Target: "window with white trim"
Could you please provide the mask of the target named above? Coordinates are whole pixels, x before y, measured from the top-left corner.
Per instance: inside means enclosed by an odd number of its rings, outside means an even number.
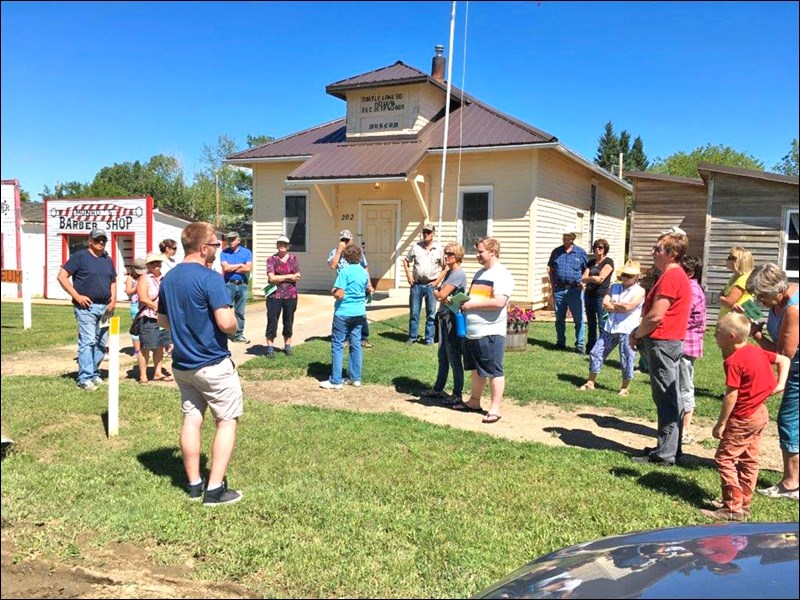
[[[458,210],[458,238],[462,246],[469,252],[474,246],[475,241],[480,238],[491,236],[493,209],[493,188],[489,186],[473,186],[460,188]]]
[[[784,239],[785,245],[783,256],[783,269],[786,273],[788,278],[797,280],[800,269],[800,239],[799,234],[800,228],[799,223],[800,217],[798,209],[787,209],[785,213]]]
[[[290,238],[291,249],[295,252],[306,252],[308,235],[307,226],[307,219],[308,193],[284,193],[285,205],[284,227],[283,230],[285,235]]]

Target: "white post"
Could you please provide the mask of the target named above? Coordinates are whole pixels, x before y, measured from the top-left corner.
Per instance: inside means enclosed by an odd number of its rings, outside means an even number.
[[[623,153],[619,152],[619,178],[622,179],[623,177]]]
[[[441,235],[443,212],[444,195],[446,175],[446,164],[449,130],[450,100],[451,100],[453,51],[455,19],[456,15],[456,0],[452,2],[451,14],[449,55],[448,58],[448,68],[446,92],[445,121],[444,125],[442,163],[441,174],[438,217],[437,227],[436,231],[437,237],[437,241],[441,241]],[[459,143],[463,146],[461,140]]]
[[[115,316],[110,319],[109,336],[108,400],[108,434],[109,438],[114,437],[119,434],[119,361],[120,341],[119,337],[120,329],[120,317]]]
[[[22,283],[21,285],[22,289],[23,311],[23,329],[26,330],[31,329],[32,325],[32,311],[31,288],[31,284],[29,274],[27,270],[24,270],[22,274]]]

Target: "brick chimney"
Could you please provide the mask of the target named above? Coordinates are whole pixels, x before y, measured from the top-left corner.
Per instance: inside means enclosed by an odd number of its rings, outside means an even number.
[[[436,55],[432,58],[432,66],[431,77],[435,80],[442,82],[444,81],[446,61],[446,59],[443,55],[444,47],[443,45],[436,45],[435,48]]]

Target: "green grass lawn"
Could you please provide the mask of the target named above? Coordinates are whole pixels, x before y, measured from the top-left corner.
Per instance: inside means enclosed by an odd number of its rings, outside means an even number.
[[[2,428],[17,442],[2,464],[2,534],[14,541],[17,561],[38,553],[75,560],[115,541],[142,544],[159,564],[178,565],[194,560],[196,577],[237,581],[264,597],[460,597],[472,595],[525,562],[563,546],[623,532],[707,522],[696,512],[706,499],[718,496],[719,481],[715,469],[705,464],[666,470],[632,464],[622,453],[515,442],[426,423],[397,414],[369,414],[249,401],[229,475],[232,486],[245,490],[242,503],[210,510],[188,501],[182,490],[184,475],[178,448],[179,392],[173,387],[142,387],[127,381],[121,382],[121,436],[108,441],[103,424],[106,396],[81,392],[68,377],[2,377]],[[550,351],[552,324],[537,324],[531,331],[528,352],[508,356],[509,394],[521,402],[590,403],[590,396],[575,397],[574,386],[586,373],[587,363],[578,356]],[[434,348],[403,345],[404,318],[373,325],[374,348],[365,353],[365,381],[412,389],[428,386],[435,372]],[[243,378],[281,378],[329,371],[329,344],[322,340],[297,346],[287,369],[257,358],[242,367]],[[50,314],[50,326],[21,333],[21,306],[18,330],[3,304],[3,353],[7,343],[21,349],[70,343],[75,324],[68,307]],[[698,364],[698,385],[708,393],[701,400],[710,416],[717,410],[711,398],[721,386],[718,357],[708,345],[709,356]],[[753,519],[768,521],[797,521],[797,503],[756,498]],[[596,404],[617,405],[618,368],[610,367],[598,379],[608,390],[597,394]],[[653,418],[644,376],[623,408]],[[210,451],[211,423],[204,430],[204,459]],[[775,484],[780,474],[764,472],[760,484]],[[26,334],[39,340],[30,347],[14,339]],[[67,329],[65,341],[51,329]]]

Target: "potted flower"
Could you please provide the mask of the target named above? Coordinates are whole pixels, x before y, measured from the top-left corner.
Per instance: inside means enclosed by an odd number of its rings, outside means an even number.
[[[507,311],[507,333],[527,333],[529,323],[535,319],[535,311],[531,309],[524,309],[516,305],[511,304]]]

